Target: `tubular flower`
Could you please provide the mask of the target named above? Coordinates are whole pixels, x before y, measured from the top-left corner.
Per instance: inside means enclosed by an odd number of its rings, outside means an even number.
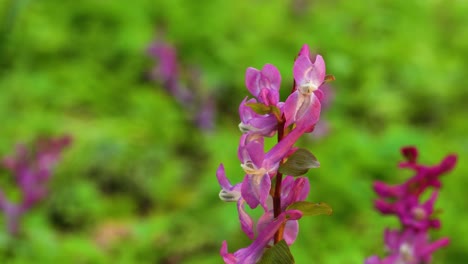
[[[279,92],[281,80],[281,76],[279,72],[276,67],[270,64],[267,64],[260,70],[250,67],[246,70],[245,83],[247,88],[253,96],[255,96],[262,103],[266,105],[277,105],[279,101]]]
[[[320,115],[321,105],[319,97],[322,97],[322,92],[318,90],[325,80],[325,64],[322,56],[317,55],[314,62],[311,61],[310,54],[308,47],[305,44],[295,62],[293,71],[295,83],[295,90],[287,99],[284,106],[284,113],[286,120],[286,126],[296,123],[297,126],[303,126],[306,130],[308,132],[312,131],[314,126],[318,122]],[[316,95],[317,92],[319,96]]]
[[[269,137],[273,136],[276,132],[277,128],[277,120],[275,116],[271,114],[266,114],[262,115],[255,113],[255,111],[246,104],[249,103],[257,103],[256,99],[253,98],[248,101],[246,97],[242,102],[239,107],[239,111],[241,122],[239,125],[239,129],[240,129],[242,133],[251,134],[258,134],[262,136]]]

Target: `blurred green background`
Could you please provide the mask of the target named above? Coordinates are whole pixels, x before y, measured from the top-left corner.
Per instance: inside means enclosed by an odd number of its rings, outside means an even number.
[[[4,231],[0,232],[0,263],[222,263],[218,253],[222,240],[227,240],[231,252],[250,243],[239,227],[235,205],[222,203],[218,197],[219,188],[215,176],[216,167],[223,161],[231,181],[238,182],[244,177],[236,156],[239,137],[237,107],[247,93],[244,84],[245,69],[250,66],[260,68],[267,63],[275,64],[283,75],[283,101],[291,87],[293,59],[304,42],[325,58],[328,73],[337,77],[332,84],[336,99],[321,117],[330,125],[330,133],[320,138],[305,138],[299,143],[312,151],[321,162],[321,168],[309,172],[311,187],[310,201],[325,201],[334,208],[334,215],[304,218],[300,222],[299,237],[291,249],[298,263],[362,263],[367,256],[383,253],[383,231],[386,226],[398,228],[398,221],[392,217],[382,217],[372,209],[373,192],[370,184],[377,179],[395,183],[403,182],[411,174],[397,169],[400,147],[409,144],[418,146],[424,163],[436,164],[448,153],[457,152],[460,160],[454,171],[446,177],[436,207],[442,209],[443,228],[431,234],[436,238],[449,235],[452,245],[437,252],[433,263],[468,263],[468,212],[466,202],[468,140],[466,136],[468,107],[468,24],[466,18],[468,2],[455,0],[335,1],[278,0],[204,1],[161,0],[153,1],[116,1],[0,0],[0,155],[11,154],[17,142],[30,142],[39,135],[73,134],[74,142],[55,171],[47,199],[23,218],[21,238],[12,241]],[[216,128],[210,132],[199,131],[189,122],[186,111],[158,85],[147,78],[154,62],[145,52],[159,29],[164,29],[168,41],[177,47],[181,63],[202,68],[203,89],[217,96]],[[1,189],[15,188],[6,170],[0,170]]]

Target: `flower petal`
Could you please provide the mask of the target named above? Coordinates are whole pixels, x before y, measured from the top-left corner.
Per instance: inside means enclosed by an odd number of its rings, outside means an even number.
[[[263,147],[264,145],[264,141],[263,137],[257,135],[251,134],[243,134],[241,137],[238,150],[238,157],[242,164],[245,164],[249,162],[254,162],[252,163],[256,166],[255,170],[260,168],[264,158],[264,151]]]
[[[283,236],[283,238],[288,245],[290,245],[294,243],[297,237],[299,229],[299,225],[297,220],[291,220],[286,222],[284,231]]]
[[[293,73],[295,82],[296,80],[296,85],[300,85],[305,83],[309,81],[308,74],[314,66],[310,60],[310,58],[306,56],[302,55],[295,60],[294,64]]]
[[[238,264],[249,264],[256,263],[263,253],[267,245],[273,238],[276,232],[279,228],[286,220],[286,215],[283,213],[279,215],[279,216],[260,231],[257,237],[249,247],[241,249],[234,253],[234,255]]]
[[[221,255],[223,259],[226,264],[237,264],[239,263],[234,255],[234,254],[228,252],[227,243],[226,241],[223,241],[222,246],[220,250],[220,255]]]
[[[230,182],[227,178],[225,174],[225,172],[223,164],[221,163],[218,168],[216,172],[216,176],[220,185],[223,188],[221,189],[229,190],[233,187],[232,186]]]
[[[258,86],[258,82],[260,78],[260,72],[259,70],[252,67],[248,67],[250,68],[247,68],[245,76],[245,85],[252,95],[256,97],[260,92],[260,87]]]
[[[267,200],[269,193],[271,185],[271,181],[269,176],[266,174],[264,175],[247,175],[245,176],[241,186],[241,191],[242,197],[252,209],[257,207],[260,203],[260,205],[267,210]]]
[[[281,206],[283,210],[293,203],[298,201],[302,201],[305,200],[309,192],[310,188],[309,180],[307,178],[303,177],[299,177],[295,179],[295,180],[292,187],[287,193],[282,193],[282,201]],[[285,191],[284,187],[282,191]],[[289,177],[293,178],[294,177],[289,176]]]
[[[254,225],[252,218],[247,213],[244,208],[245,204],[245,200],[241,199],[239,199],[237,205],[240,223],[241,223],[241,227],[244,232],[249,238],[253,240],[254,238],[253,223]]]
[[[299,56],[306,56],[306,57],[310,58],[310,53],[309,46],[306,44],[304,44],[301,49],[298,55]]]
[[[279,91],[281,81],[281,77],[280,73],[276,67],[274,65],[270,64],[265,64],[261,71],[262,75],[268,79],[271,85],[271,86],[267,88],[274,89],[274,90]]]
[[[320,83],[320,84],[323,83],[324,80],[326,75],[326,68],[324,60],[322,56],[321,55],[317,55],[314,64],[315,68],[317,72],[317,76]]]

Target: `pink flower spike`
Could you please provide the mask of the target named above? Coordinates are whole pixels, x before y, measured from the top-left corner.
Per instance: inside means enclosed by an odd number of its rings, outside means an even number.
[[[441,186],[440,176],[452,169],[455,165],[456,161],[456,155],[448,155],[442,162],[435,166],[429,166],[417,163],[418,151],[415,147],[405,147],[400,150],[407,161],[398,164],[400,168],[409,168],[415,172],[414,176],[403,183],[399,185],[388,185],[382,182],[374,182],[374,191],[380,196],[375,202],[375,206],[377,210],[384,214],[394,214],[399,218],[401,226],[401,230],[385,230],[384,240],[388,250],[387,257],[381,260],[374,256],[367,259],[365,264],[386,264],[405,263],[409,264],[430,263],[432,258],[432,253],[439,248],[448,244],[449,240],[446,238],[431,243],[429,235],[429,229],[439,229],[441,224],[440,220],[435,218],[434,211],[434,206],[437,199],[439,190]],[[421,200],[421,195],[431,187],[434,188],[429,199],[423,202]]]
[[[309,213],[308,208],[303,211],[287,209],[296,202],[305,201],[310,189],[309,180],[305,177],[300,177],[303,169],[316,166],[309,166],[308,160],[304,166],[292,164],[304,162],[300,154],[291,159],[291,155],[297,153],[298,148],[294,146],[301,136],[314,130],[320,117],[322,101],[326,104],[329,99],[326,93],[329,86],[322,86],[325,79],[325,63],[320,55],[316,56],[311,60],[308,45],[303,45],[294,63],[293,75],[294,79],[293,88],[286,100],[280,103],[279,92],[281,80],[281,76],[277,68],[270,64],[265,64],[261,70],[250,67],[245,70],[245,83],[247,90],[255,97],[250,99],[246,97],[239,106],[240,123],[239,128],[242,133],[240,140],[237,154],[245,174],[242,182],[234,186],[227,180],[222,166],[218,169],[217,177],[222,189],[220,196],[222,200],[237,201],[237,207],[239,219],[242,230],[252,241],[250,245],[230,254],[225,240],[219,253],[226,264],[254,264],[261,258],[264,252],[280,242],[280,246],[293,244],[298,235],[299,227],[298,220]],[[278,135],[277,141],[269,150],[265,150],[265,138],[273,136]],[[263,209],[263,214],[259,217],[250,215],[250,208],[259,210]],[[283,256],[274,256],[269,262],[277,262]],[[280,168],[281,162],[287,160],[288,164]],[[310,156],[310,162],[314,161],[316,157]],[[393,211],[397,210],[396,206],[390,205]]]
[[[33,147],[29,148],[24,145],[18,145],[15,153],[4,158],[1,165],[10,170],[16,180],[16,184],[20,190],[22,199],[16,203],[9,202],[0,190],[0,209],[5,213],[8,230],[11,235],[16,235],[19,230],[19,225],[21,216],[30,209],[41,201],[47,194],[47,184],[52,175],[53,169],[60,159],[64,149],[71,144],[72,138],[68,135],[55,138],[40,138],[34,143]]]

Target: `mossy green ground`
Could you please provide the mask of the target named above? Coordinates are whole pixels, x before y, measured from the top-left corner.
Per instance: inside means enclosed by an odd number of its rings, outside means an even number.
[[[56,169],[47,199],[23,218],[22,234],[18,239],[10,240],[4,231],[0,232],[0,263],[220,263],[219,250],[222,240],[228,240],[231,251],[247,245],[248,241],[240,230],[235,205],[222,203],[218,198],[219,187],[214,174],[221,161],[232,181],[240,181],[243,175],[236,156],[239,136],[237,106],[247,94],[244,85],[244,71],[249,66],[260,68],[267,62],[276,65],[283,76],[283,100],[291,87],[293,59],[304,42],[325,58],[328,73],[335,75],[336,81],[332,83],[336,99],[321,117],[330,124],[330,133],[323,137],[302,139],[300,144],[313,152],[321,162],[321,168],[309,172],[311,187],[310,201],[325,201],[334,208],[334,215],[310,217],[301,220],[299,237],[291,249],[297,263],[346,264],[362,263],[368,255],[383,254],[383,231],[386,226],[398,227],[396,218],[381,216],[373,210],[371,182],[378,179],[398,184],[411,174],[397,169],[396,165],[400,160],[399,147],[410,144],[418,146],[424,163],[435,164],[451,151],[459,154],[459,161],[454,171],[445,177],[436,207],[441,209],[442,229],[431,233],[434,238],[449,236],[452,244],[436,253],[434,263],[455,264],[468,262],[468,216],[466,201],[468,141],[467,137],[468,91],[468,26],[466,22],[468,1],[285,1],[281,0],[259,1],[190,1],[170,0],[148,1],[76,1],[2,0],[0,7],[0,154],[10,154],[17,142],[30,142],[39,135],[73,134],[74,142]],[[216,130],[203,134],[192,126],[180,105],[146,77],[154,62],[145,53],[159,26],[164,26],[168,41],[177,45],[181,62],[202,68],[205,92],[215,93],[218,99]],[[0,169],[0,186],[12,199],[17,196],[9,173]]]

